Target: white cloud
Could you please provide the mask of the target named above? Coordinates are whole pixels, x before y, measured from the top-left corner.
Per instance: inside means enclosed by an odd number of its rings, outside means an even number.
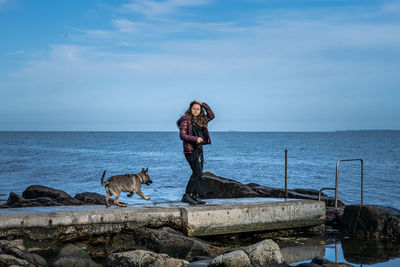
[[[25,53],[25,51],[23,50],[17,50],[15,51],[10,52],[6,55],[12,56],[13,55],[21,55]]]
[[[176,12],[181,8],[186,7],[192,7],[206,4],[210,1],[206,0],[169,0],[161,2],[157,1],[145,0],[139,0],[137,1],[133,1],[130,3],[123,5],[121,9],[124,10],[128,10],[134,12],[140,13],[148,17],[155,17],[169,15]]]

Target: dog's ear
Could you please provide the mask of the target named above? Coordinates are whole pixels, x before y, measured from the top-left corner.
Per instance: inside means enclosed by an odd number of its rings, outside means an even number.
[[[148,168],[146,168],[145,173],[148,173]]]
[[[145,169],[143,167],[141,172],[144,173],[145,171]]]

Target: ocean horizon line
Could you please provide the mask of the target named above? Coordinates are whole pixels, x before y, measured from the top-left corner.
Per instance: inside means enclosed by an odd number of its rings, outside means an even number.
[[[129,132],[136,133],[154,133],[158,132],[160,133],[179,132],[179,130],[0,130],[1,133],[25,132],[30,133],[28,132],[57,133],[64,133],[62,132],[69,133],[67,132],[74,133],[131,133]],[[218,133],[219,132],[230,133],[228,132],[245,133],[324,133],[347,132],[400,132],[400,130],[394,129],[360,129],[358,130],[318,130],[300,131],[296,130],[290,131],[272,131],[256,130],[252,131],[232,130],[210,130],[210,132]]]

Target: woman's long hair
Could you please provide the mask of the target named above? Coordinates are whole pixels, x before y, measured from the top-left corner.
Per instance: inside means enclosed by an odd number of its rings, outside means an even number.
[[[197,102],[193,101],[192,100],[189,107],[185,113],[185,115],[180,118],[177,122],[177,126],[180,127],[181,122],[183,121],[185,117],[187,117],[191,120],[192,124],[196,124],[201,127],[207,127],[208,125],[208,118],[205,113],[202,106],[201,105],[200,114],[196,117],[192,115],[191,109],[194,104],[198,104]]]

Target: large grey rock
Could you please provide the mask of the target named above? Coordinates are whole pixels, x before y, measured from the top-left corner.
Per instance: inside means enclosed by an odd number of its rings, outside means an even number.
[[[213,258],[209,265],[209,267],[252,267],[251,261],[250,260],[248,256],[242,250],[239,250],[227,253],[226,253]]]
[[[137,249],[141,249],[150,250],[157,253],[163,253],[175,258],[177,258],[189,260],[196,256],[205,256],[209,257],[211,254],[208,248],[205,243],[199,240],[194,238],[190,238],[168,227],[165,227],[160,229],[142,228],[138,229],[135,234],[136,246]]]
[[[206,198],[232,198],[253,197],[257,197],[260,195],[257,193],[248,186],[234,180],[228,179],[221,177],[217,176],[210,172],[205,172],[202,176],[202,180],[199,184],[195,192],[201,196],[199,197]]]
[[[55,267],[72,267],[70,266],[79,267],[100,267],[103,265],[98,264],[91,260],[79,258],[69,257],[61,257],[63,258],[59,258],[54,261],[52,266]]]
[[[345,233],[369,238],[380,239],[393,239],[400,240],[400,210],[391,207],[379,206],[372,206],[349,205],[344,210],[342,222],[342,228]]]
[[[90,257],[87,252],[77,246],[76,246],[72,244],[68,244],[60,250],[56,258],[53,262],[52,266],[57,267],[67,267],[71,266],[80,267],[97,267],[101,266],[101,265],[94,262]]]
[[[284,264],[284,260],[282,254],[278,245],[271,239],[267,239],[260,242],[250,246],[243,248],[243,250],[248,256],[250,260],[253,267],[256,267],[277,264]]]
[[[188,261],[172,258],[165,254],[159,254],[152,252],[144,250],[134,250],[125,252],[113,253],[108,256],[103,264],[104,267],[162,267],[188,267],[189,263]]]
[[[38,266],[46,266],[47,264],[46,260],[40,256],[32,253],[25,252],[14,246],[13,246],[6,241],[0,240],[0,248],[5,254],[16,257],[17,258],[25,261],[33,265]]]
[[[57,255],[57,257],[73,257],[86,259],[90,259],[90,257],[88,253],[79,247],[75,245],[71,244],[67,244],[67,245],[60,249],[60,250]]]
[[[25,267],[26,266],[28,267],[35,266],[24,260],[18,258],[14,256],[6,254],[0,254],[0,266],[12,266],[12,265]]]

